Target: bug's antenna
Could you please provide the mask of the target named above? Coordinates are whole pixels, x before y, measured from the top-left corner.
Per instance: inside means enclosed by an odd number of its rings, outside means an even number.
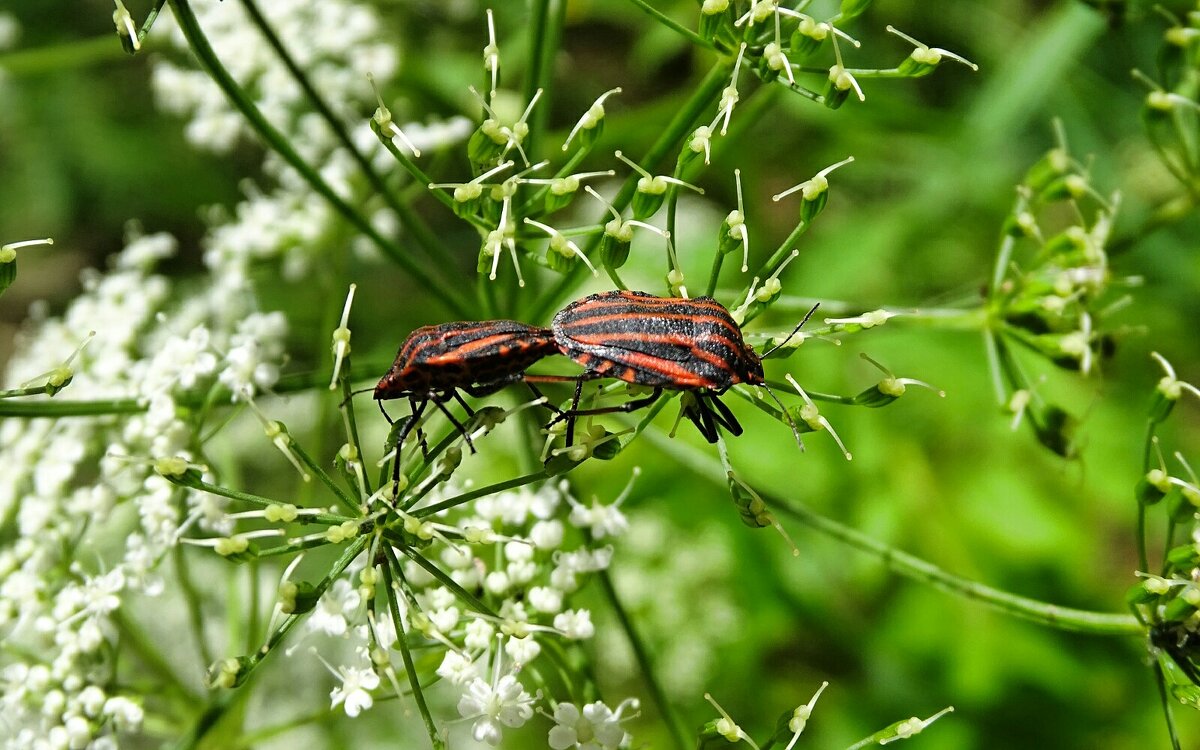
[[[764,381],[761,385],[768,393],[780,408],[792,432],[799,449],[804,453],[805,449],[797,424],[791,414],[786,407],[770,387]],[[813,313],[810,311],[809,316]]]
[[[816,303],[808,312],[785,339],[760,355],[760,358],[765,358],[769,356],[786,345],[793,338],[798,334],[801,329],[818,309],[820,303]]]
[[[339,403],[339,408],[343,408],[351,399],[355,395],[374,390],[374,386],[352,391]]]

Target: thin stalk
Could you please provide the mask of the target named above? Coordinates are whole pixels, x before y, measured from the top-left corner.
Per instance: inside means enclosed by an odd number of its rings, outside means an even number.
[[[395,212],[401,223],[417,240],[430,258],[436,260],[446,255],[446,249],[417,213],[400,201],[395,192],[386,183],[364,154],[358,150],[346,130],[345,124],[339,120],[282,43],[253,0],[240,0],[253,22],[266,39],[302,90],[315,110],[327,124],[345,149],[351,156],[374,190],[380,195],[391,210]],[[439,270],[443,265],[436,265]]]
[[[204,610],[200,594],[190,576],[183,555],[183,545],[176,544],[172,550],[172,560],[180,592],[184,599],[186,606],[188,623],[200,663],[205,669],[215,661],[204,634]]]
[[[0,417],[34,418],[47,417],[53,418],[123,414],[135,414],[145,412],[149,406],[134,399],[112,399],[89,401],[85,400],[23,401],[0,399]]]
[[[928,562],[873,539],[853,529],[814,512],[797,503],[769,497],[764,494],[769,506],[821,533],[881,559],[892,571],[912,580],[926,583],[940,590],[978,601],[1010,615],[1056,629],[1106,636],[1145,636],[1145,628],[1131,615],[1104,613],[1064,607],[1016,595],[976,582],[953,575]]]
[[[211,484],[202,480],[188,482],[187,486],[221,496],[240,501],[262,508],[283,503],[273,499],[242,491]],[[327,513],[320,513],[313,515],[303,515],[298,518],[297,522],[334,526],[349,521],[360,521],[362,519]]]
[[[439,736],[419,682],[408,641],[406,620],[402,618],[398,604],[399,589],[395,584],[393,569],[400,572],[400,563],[390,545],[384,544],[382,548],[389,564],[382,566],[384,575],[388,602],[407,675],[412,689],[412,694],[416,702],[432,744],[434,748],[445,748]]]
[[[660,23],[679,34],[692,43],[707,49],[713,50],[717,49],[713,42],[703,37],[667,16],[644,0],[629,0],[636,6]]]
[[[154,4],[146,16],[138,32],[138,44],[144,49],[147,37],[167,0],[155,0]]]
[[[639,163],[646,169],[653,172],[667,155],[676,150],[684,139],[688,137],[701,114],[716,102],[726,84],[733,65],[733,58],[724,57],[713,65],[703,80],[695,89]],[[586,269],[581,262],[572,266],[553,287],[543,294],[533,308],[530,320],[546,320],[566,297],[570,289],[576,285]],[[634,195],[639,176],[635,173],[628,176],[611,204],[619,212],[628,206]],[[584,253],[591,256],[599,243],[599,237],[593,237]]]
[[[285,137],[271,125],[246,93],[225,68],[214,52],[190,7],[189,0],[168,0],[192,51],[232,104],[240,111],[257,134],[295,169],[307,183],[360,232],[368,238],[453,313],[465,317],[467,312],[455,294],[433,278],[395,243],[384,238],[365,217],[334,191],[316,171],[298,154]]]
[[[162,679],[162,684],[181,695],[189,702],[196,702],[202,700],[202,696],[189,688],[175,671],[171,663],[150,641],[146,634],[119,608],[112,613],[114,621],[124,643],[129,645],[137,656],[151,671]]]
[[[335,496],[344,507],[353,514],[357,514],[359,510],[358,503],[346,493],[344,489],[333,480],[326,471],[307,454],[294,439],[288,446],[300,462],[320,480]]]
[[[542,98],[530,117],[528,133],[522,144],[528,153],[535,153],[535,143],[543,132],[546,116],[550,109],[551,93],[550,87],[553,81],[552,54],[558,48],[560,28],[552,27],[550,21],[552,15],[556,20],[561,16],[553,11],[554,0],[533,0],[530,4],[530,16],[528,22],[530,30],[530,43],[524,82],[524,102],[532,101],[538,90],[542,89]],[[565,5],[565,0],[559,0],[558,4]]]
[[[1015,595],[953,575],[928,562],[871,538],[851,528],[819,514],[795,502],[788,502],[760,492],[769,507],[800,522],[821,533],[879,558],[893,571],[912,580],[928,584],[943,591],[979,601],[1011,615],[1063,630],[1108,636],[1145,636],[1145,628],[1131,615],[1104,613],[1063,607]],[[712,456],[695,448],[652,435],[651,439],[657,447],[689,466],[695,473],[723,487],[727,481],[724,471]]]
[[[499,617],[494,611],[476,597],[468,592],[452,578],[439,568],[415,551],[406,546],[400,548],[407,556],[444,585],[462,601],[475,611],[494,618]]]
[[[669,728],[672,742],[676,750],[686,750],[689,746],[686,731],[680,718],[670,704],[662,687],[657,678],[648,652],[645,645],[622,603],[614,587],[607,570],[601,570],[596,575],[603,592],[619,621],[633,651],[642,676],[658,711]]]
[[[475,489],[434,504],[412,510],[409,514],[420,519],[444,510],[463,504],[477,498],[503,491],[513,489],[546,479],[550,476],[546,470],[542,470],[516,477],[512,479],[481,487]]]

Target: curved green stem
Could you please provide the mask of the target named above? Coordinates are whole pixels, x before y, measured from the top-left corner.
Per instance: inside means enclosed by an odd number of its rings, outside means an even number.
[[[1103,613],[1064,607],[1016,595],[976,582],[953,575],[926,561],[877,541],[853,529],[814,512],[797,503],[785,501],[763,495],[771,507],[819,532],[879,558],[894,572],[916,581],[923,582],[943,591],[979,601],[1005,613],[1049,627],[1069,631],[1108,636],[1145,636],[1145,628],[1131,615]]]
[[[410,515],[419,518],[424,518],[446,509],[458,506],[476,498],[527,485],[548,478],[550,474],[544,469],[539,471],[527,474],[508,480],[477,488],[428,506],[411,510]]]
[[[646,0],[629,0],[635,5],[660,23],[676,32],[692,43],[710,50],[715,50],[716,46],[712,42],[680,24],[649,4]]]
[[[786,502],[767,493],[760,493],[769,506],[821,533],[879,558],[899,575],[928,584],[943,591],[979,601],[1011,615],[1063,630],[1109,636],[1145,636],[1145,628],[1131,615],[1104,613],[1063,607],[1019,596],[953,575],[924,560],[896,549],[794,502]],[[724,470],[710,453],[652,434],[651,439],[656,446],[713,483],[725,487],[726,481]]]
[[[351,156],[372,187],[382,198],[391,210],[395,212],[401,223],[409,231],[432,260],[438,261],[447,254],[437,237],[413,209],[400,201],[395,192],[386,183],[364,154],[355,145],[348,134],[345,124],[339,120],[320,94],[314,88],[305,72],[301,69],[260,11],[253,0],[240,0],[254,24],[266,39],[302,90],[315,110],[327,124],[343,147]],[[440,264],[434,267],[440,269],[444,267]]]
[[[81,400],[29,401],[0,399],[0,417],[36,418],[43,417],[54,418],[84,416],[94,416],[120,414],[133,414],[145,412],[149,406],[131,398],[88,401]]]
[[[300,174],[311,187],[360,232],[367,237],[385,254],[393,260],[453,313],[465,316],[467,312],[455,294],[433,278],[397,245],[383,237],[366,218],[333,190],[325,181],[295,150],[284,136],[270,124],[251,99],[225,68],[212,49],[189,5],[189,0],[168,0],[192,51],[235,108],[239,110],[257,134]]]
[[[724,57],[711,68],[702,82],[696,87],[688,101],[680,108],[675,116],[639,163],[646,169],[653,172],[664,158],[678,147],[689,134],[703,111],[715,103],[725,86],[734,62],[732,58]],[[575,265],[549,290],[538,301],[531,313],[530,321],[547,319],[552,311],[562,303],[571,288],[577,284],[582,273],[587,272],[582,263]],[[612,207],[619,212],[629,205],[633,197],[639,177],[635,172],[627,178],[612,202]],[[588,244],[585,253],[591,256],[600,242],[597,235]]]
[[[631,647],[643,678],[654,702],[664,722],[668,727],[674,747],[678,750],[684,750],[688,747],[687,734],[680,718],[671,706],[661,685],[657,679],[649,654],[639,634],[617,594],[607,570],[601,570],[596,575],[606,599],[617,617]]]
[[[382,549],[387,559],[387,564],[382,566],[387,592],[387,597],[402,657],[413,694],[433,747],[436,749],[445,747],[439,735],[426,701],[417,675],[408,640],[408,631],[407,620],[400,614],[397,597],[401,594],[399,588],[396,584],[393,570],[402,575],[399,561],[390,545],[384,544]]]

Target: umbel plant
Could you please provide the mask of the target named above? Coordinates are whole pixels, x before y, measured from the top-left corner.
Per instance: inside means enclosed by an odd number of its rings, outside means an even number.
[[[1196,475],[1196,206],[1200,193],[1200,5],[1127,2],[897,3],[748,0],[456,2],[120,0],[81,4],[77,20],[48,20],[30,7],[0,14],[0,139],[14,144],[12,187],[67,167],[45,156],[85,131],[117,132],[136,115],[159,123],[161,138],[94,140],[80,163],[121,164],[126,213],[169,203],[147,186],[166,169],[171,220],[128,222],[122,247],[83,272],[74,293],[33,301],[80,230],[46,210],[54,191],[24,190],[0,216],[0,306],[32,302],[9,351],[0,396],[0,738],[3,748],[502,747],[586,748],[867,747],[906,739],[932,747],[1188,747],[1200,739],[1200,482]],[[233,168],[241,197],[210,197],[178,167],[185,147],[199,176]],[[64,97],[85,112],[115,114],[99,93],[112,89],[125,120],[45,118]],[[568,326],[614,300],[637,300],[637,312],[602,315],[599,333]],[[99,67],[147,72],[135,80],[79,87]],[[424,335],[458,332],[436,362]],[[721,385],[690,380],[698,371],[738,374]]]

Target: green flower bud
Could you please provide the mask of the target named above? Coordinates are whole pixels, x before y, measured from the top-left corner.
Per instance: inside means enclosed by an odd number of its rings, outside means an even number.
[[[853,19],[865,12],[874,0],[842,0],[840,7],[840,17],[843,23]]]
[[[1024,183],[1037,193],[1046,189],[1051,183],[1065,175],[1071,167],[1070,157],[1063,148],[1054,148],[1049,151],[1029,169],[1024,178]]]
[[[573,199],[580,186],[579,178],[572,176],[554,179],[547,190],[544,205],[545,214],[553,213],[567,206]]]
[[[303,581],[298,582],[288,581],[281,586],[279,592],[279,602],[280,610],[284,615],[301,614],[311,611],[318,603],[323,593],[317,589],[310,583]]]
[[[729,0],[703,0],[700,11],[700,17],[699,34],[704,38],[715,41],[725,27],[732,27],[733,19],[729,9],[730,5]]]
[[[15,281],[16,275],[16,250],[8,246],[0,247],[0,296]]]
[[[637,187],[631,206],[634,219],[645,220],[657,212],[664,202],[668,188],[668,183],[660,177],[644,176],[638,180]]]
[[[252,663],[249,657],[241,656],[223,659],[211,665],[206,673],[205,680],[206,687],[213,688],[232,689],[241,685],[250,674]]]
[[[623,266],[628,260],[633,234],[633,227],[620,219],[613,219],[606,224],[599,251],[600,264],[615,270]]]
[[[468,142],[468,156],[472,164],[482,167],[495,165],[502,155],[509,138],[503,133],[500,123],[493,119],[486,119],[471,136]]]
[[[1135,489],[1135,496],[1142,505],[1154,505],[1163,499],[1171,489],[1168,475],[1163,470],[1155,468],[1149,471],[1138,482]]]

